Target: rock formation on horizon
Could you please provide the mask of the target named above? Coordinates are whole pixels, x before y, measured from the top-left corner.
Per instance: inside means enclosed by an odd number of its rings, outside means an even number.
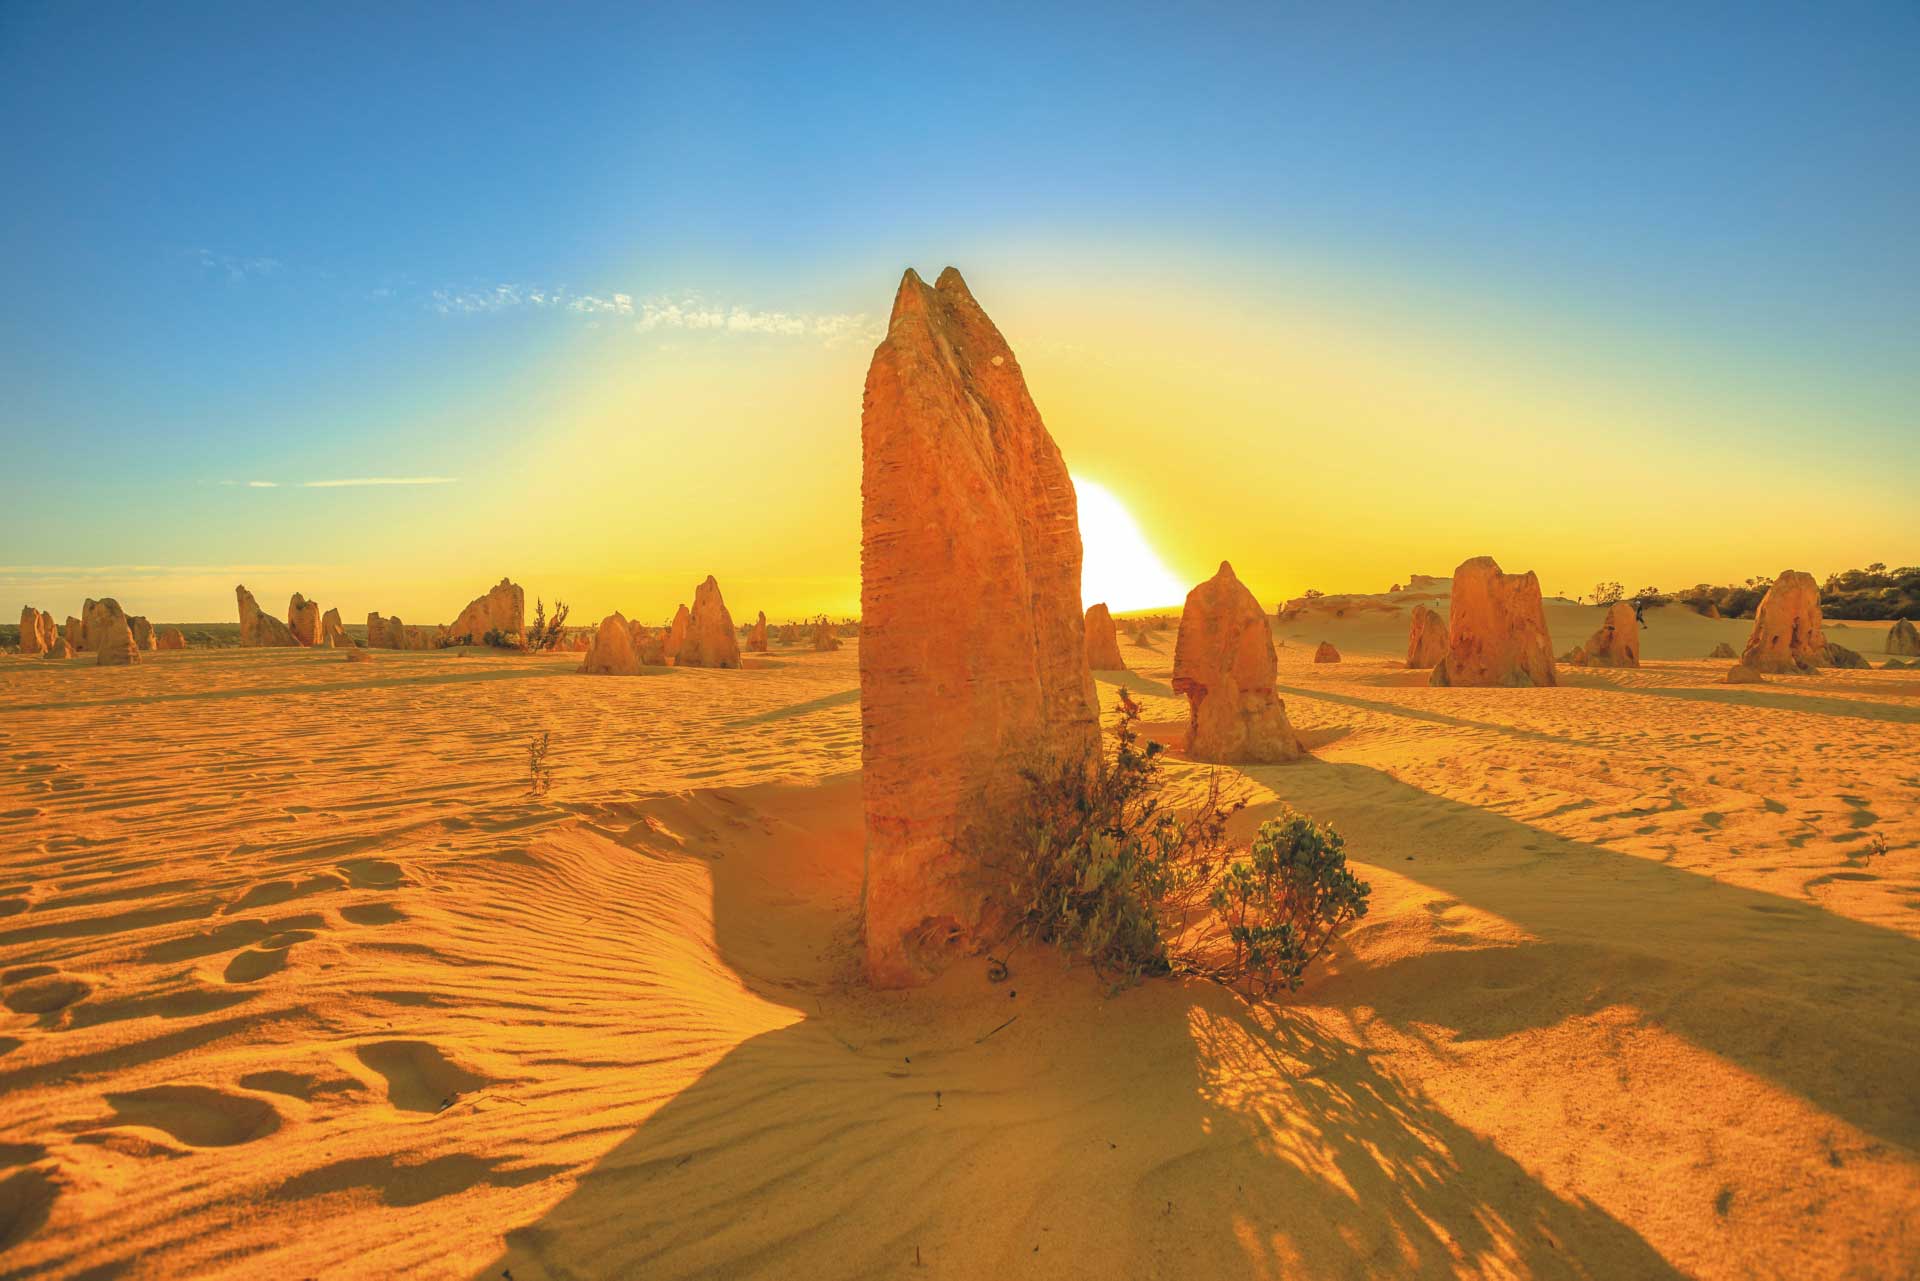
[[[1599,629],[1575,652],[1581,656],[1575,660],[1579,665],[1630,668],[1638,668],[1640,651],[1639,625],[1632,604],[1626,601],[1619,601],[1610,606]]]
[[[768,630],[767,620],[764,611],[759,611],[755,622],[749,630],[748,641],[749,652],[762,653],[769,653]]]
[[[254,597],[244,586],[235,587],[240,619],[240,645],[244,647],[292,647],[298,644],[287,626],[274,617],[265,614],[260,610]]]
[[[818,621],[813,630],[812,639],[813,648],[817,652],[828,652],[840,650],[842,644],[837,632],[829,620],[823,616]]]
[[[1439,686],[1555,686],[1557,679],[1541,594],[1535,573],[1505,574],[1491,556],[1468,559],[1457,568],[1452,581],[1447,654],[1434,670],[1429,684]]]
[[[641,660],[634,644],[633,624],[617,611],[602,620],[594,635],[578,671],[586,674],[629,676],[641,674]]]
[[[71,658],[75,656],[76,651],[64,634],[55,637],[41,655],[42,659],[60,659]]]
[[[71,649],[77,652],[84,642],[84,625],[81,620],[70,615],[66,619],[60,633]]]
[[[1410,669],[1429,669],[1437,667],[1445,658],[1447,646],[1447,623],[1439,614],[1424,604],[1416,604],[1411,615],[1406,666]]]
[[[1805,673],[1830,664],[1819,601],[1819,586],[1809,573],[1787,569],[1774,580],[1756,610],[1754,625],[1740,659],[1741,664],[1763,673]]]
[[[177,627],[165,627],[158,632],[155,642],[155,648],[160,651],[184,651],[187,647],[185,637]]]
[[[1223,561],[1214,577],[1191,590],[1186,598],[1175,643],[1172,689],[1189,703],[1188,757],[1216,763],[1293,761],[1306,750],[1292,727],[1276,690],[1276,659],[1269,622],[1255,597],[1237,578],[1229,562]]]
[[[868,975],[880,987],[922,983],[955,956],[986,946],[987,905],[973,875],[986,829],[1020,801],[1024,768],[1098,769],[1099,728],[1080,605],[1081,547],[1073,482],[1025,384],[1018,360],[955,269],[947,268],[931,288],[909,270],[897,290],[886,335],[873,354],[863,399],[861,644],[859,648],[866,853],[863,924]],[[814,643],[839,640],[823,618]]]
[[[1894,622],[1887,635],[1884,652],[1891,655],[1920,656],[1920,629],[1916,629],[1914,623],[1905,619],[1899,619]]]
[[[321,646],[329,648],[354,648],[353,642],[345,632],[342,620],[337,608],[329,608],[321,618],[317,643]]]
[[[715,578],[710,574],[696,589],[693,603],[675,659],[677,667],[739,668],[741,664],[740,650],[732,619]]]
[[[1126,670],[1126,665],[1119,649],[1115,624],[1105,603],[1097,603],[1086,610],[1084,621],[1084,640],[1088,665],[1094,671],[1111,671]]]
[[[300,592],[294,592],[290,599],[287,616],[287,628],[297,644],[306,647],[314,647],[319,643],[320,623],[320,609],[317,601],[307,601]]]
[[[110,633],[118,626],[127,622],[127,616],[114,598],[105,598],[97,601],[89,598],[84,603],[81,615],[82,627],[82,640],[78,648],[97,653],[108,641]]]
[[[1321,641],[1317,647],[1313,659],[1316,664],[1323,663],[1337,663],[1341,661],[1341,656],[1336,647],[1329,642]]]
[[[691,612],[686,604],[682,603],[667,626],[663,649],[664,656],[669,661],[677,662],[679,651],[685,641],[691,620]]]
[[[143,616],[130,616],[127,620],[136,648],[140,650],[151,651],[156,648],[154,630],[149,620]]]
[[[102,633],[97,648],[96,665],[107,666],[136,664],[140,657],[131,628],[124,616],[109,620]]]
[[[1709,659],[1738,659],[1738,653],[1725,641],[1718,643],[1708,656]]]
[[[453,644],[482,644],[489,633],[496,631],[507,637],[521,637],[525,631],[524,590],[503,576],[502,580],[484,594],[469,603],[446,630],[445,634]]]
[[[51,645],[55,635],[52,617],[49,613],[38,610],[31,606],[25,606],[22,611],[20,623],[20,654],[25,655],[36,655],[44,653]]]

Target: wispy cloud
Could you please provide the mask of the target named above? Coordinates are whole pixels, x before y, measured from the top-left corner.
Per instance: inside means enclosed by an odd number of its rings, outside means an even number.
[[[457,483],[457,478],[432,476],[419,477],[369,477],[305,481],[299,482],[298,487],[307,488],[336,488],[351,487],[440,485]]]
[[[231,487],[239,486],[257,489],[274,489],[283,487],[321,489],[357,487],[443,485],[457,483],[458,478],[439,476],[416,476],[412,477],[362,477],[284,482],[273,480],[220,480],[219,485]]]
[[[221,253],[202,248],[185,251],[188,255],[206,269],[224,272],[231,281],[240,282],[253,277],[270,275],[279,271],[283,265],[278,259],[261,256],[239,256]]]
[[[590,318],[592,324],[604,317],[631,319],[636,332],[681,330],[723,335],[751,335],[815,339],[831,344],[850,339],[879,340],[883,328],[865,313],[825,313],[770,310],[745,305],[710,303],[696,296],[637,298],[626,292],[570,294],[566,289],[501,284],[489,288],[461,291],[434,291],[427,306],[443,316],[493,314],[519,309],[562,310]]]

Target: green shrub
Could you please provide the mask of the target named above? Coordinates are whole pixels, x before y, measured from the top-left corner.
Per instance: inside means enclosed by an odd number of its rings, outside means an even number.
[[[1330,946],[1340,930],[1366,912],[1369,887],[1347,871],[1339,835],[1290,810],[1263,825],[1245,857],[1237,857],[1227,834],[1228,822],[1246,803],[1223,795],[1217,771],[1196,804],[1182,808],[1171,805],[1161,773],[1163,745],[1139,738],[1139,706],[1123,692],[1118,707],[1114,758],[1100,772],[1052,764],[1024,771],[1025,797],[1007,825],[984,840],[982,866],[990,912],[1003,923],[1002,946],[1040,941],[1088,962],[1100,976],[1119,988],[1156,975],[1183,974],[1208,977],[1257,998],[1298,988],[1307,970]]]

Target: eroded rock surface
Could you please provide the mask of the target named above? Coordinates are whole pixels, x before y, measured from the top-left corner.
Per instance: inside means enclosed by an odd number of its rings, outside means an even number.
[[[1026,388],[1018,360],[951,267],[930,287],[909,270],[896,294],[888,331],[872,357],[863,405],[861,694],[866,832],[865,941],[868,976],[883,987],[922,982],[952,957],[985,945],[986,903],[975,877],[984,832],[1016,805],[1025,787],[1023,766],[1096,769],[1099,733],[1079,598],[1082,555],[1075,494],[1066,466]],[[816,649],[839,643],[825,619],[815,629]]]
[[[1890,655],[1920,656],[1920,630],[1909,620],[1902,619],[1896,621],[1889,630],[1886,640],[1884,652]]]
[[[453,644],[483,644],[489,633],[498,632],[504,637],[516,638],[525,634],[524,590],[504,576],[500,582],[483,595],[470,602],[446,630],[447,636]]]
[[[1554,686],[1557,680],[1542,598],[1534,573],[1505,574],[1491,557],[1476,557],[1460,564],[1452,580],[1447,653],[1429,679],[1434,686]]]
[[[733,622],[715,578],[710,575],[696,589],[693,604],[675,660],[677,666],[720,668],[738,668],[742,660]]]
[[[1106,604],[1098,603],[1086,610],[1084,628],[1087,659],[1090,669],[1098,671],[1126,670],[1125,662],[1120,652],[1115,625]]]
[[[287,627],[297,644],[308,648],[319,644],[321,611],[317,602],[308,600],[300,593],[296,592],[291,596],[287,616]]]
[[[587,674],[624,676],[641,674],[641,661],[635,647],[633,624],[617,611],[602,620],[582,661],[580,671]]]
[[[244,647],[292,647],[298,644],[289,628],[279,620],[261,611],[252,593],[242,585],[236,587],[240,626],[240,644]]]
[[[1753,627],[1740,659],[1743,665],[1765,673],[1807,673],[1830,663],[1819,600],[1819,586],[1810,574],[1787,569],[1776,578],[1758,606]]]
[[[1445,659],[1447,646],[1447,623],[1438,613],[1424,604],[1417,604],[1412,611],[1406,664],[1409,669],[1432,669]]]
[[[1639,626],[1633,607],[1630,603],[1621,600],[1610,607],[1600,626],[1577,652],[1582,656],[1576,660],[1580,665],[1635,668],[1640,666],[1640,649]]]
[[[1215,762],[1276,762],[1296,759],[1305,749],[1290,723],[1276,689],[1276,660],[1269,621],[1252,593],[1238,579],[1228,562],[1223,561],[1214,577],[1192,589],[1185,601],[1175,645],[1172,688],[1187,698],[1189,706],[1187,754],[1194,759]]]

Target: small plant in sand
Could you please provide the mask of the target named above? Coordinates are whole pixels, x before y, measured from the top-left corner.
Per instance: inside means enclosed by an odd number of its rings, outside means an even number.
[[[551,785],[553,771],[548,759],[551,746],[550,731],[543,730],[528,740],[528,759],[530,782],[527,794],[536,797],[545,797]]]
[[[1250,850],[1236,851],[1227,837],[1228,821],[1246,805],[1243,798],[1225,796],[1216,771],[1196,803],[1176,808],[1161,775],[1163,745],[1140,739],[1138,706],[1123,690],[1117,710],[1116,751],[1106,770],[1093,777],[1079,767],[1041,767],[1022,771],[1029,790],[1024,805],[988,847],[997,852],[982,859],[989,896],[1006,921],[1005,945],[1037,940],[1084,959],[1118,988],[1151,976],[1186,974],[1209,978],[1258,999],[1296,988],[1346,925],[1366,914],[1369,887],[1348,871],[1339,835],[1291,809],[1262,825]]]
[[[1611,606],[1624,598],[1625,590],[1622,583],[1616,581],[1612,582],[1602,582],[1596,585],[1594,593],[1594,604],[1601,606]]]

